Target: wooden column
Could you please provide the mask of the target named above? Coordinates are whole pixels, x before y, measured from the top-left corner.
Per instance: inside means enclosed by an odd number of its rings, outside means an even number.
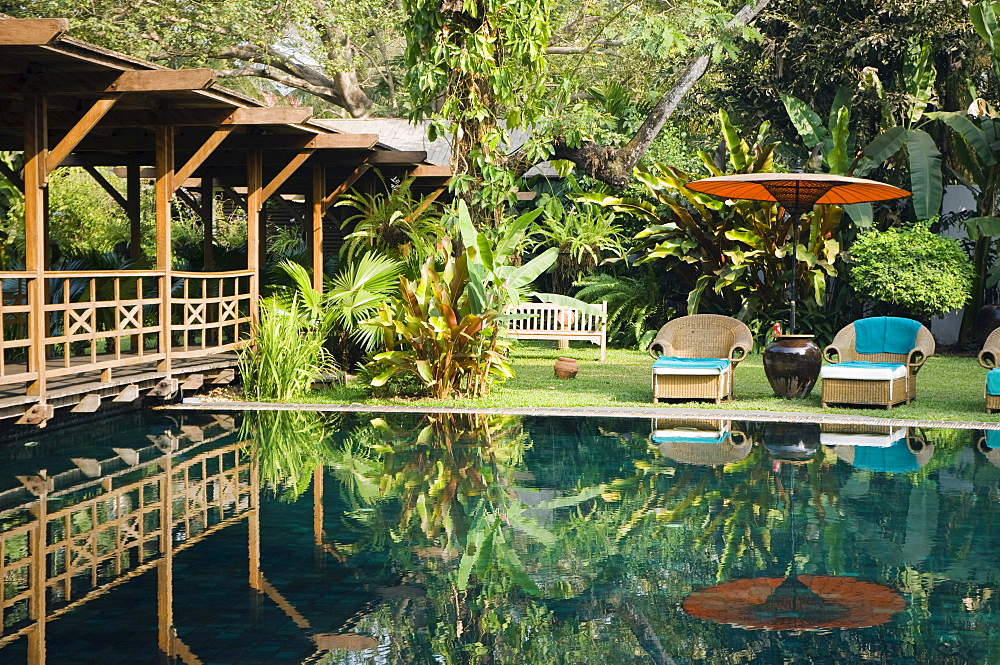
[[[32,341],[29,351],[29,370],[38,373],[37,379],[28,386],[26,394],[39,397],[40,402],[46,402],[46,352],[45,339],[48,329],[44,305],[46,292],[44,274],[46,266],[46,228],[47,146],[46,99],[43,95],[25,94],[24,99],[24,167],[26,270],[34,275],[27,291],[31,308],[29,316],[29,335]]]
[[[263,257],[266,248],[262,232],[262,213],[263,201],[262,197],[263,177],[262,152],[258,145],[247,150],[247,220],[248,270],[252,273],[250,289],[250,310],[251,326],[256,326],[259,321],[259,302],[261,273],[264,265]]]
[[[201,216],[203,227],[204,238],[203,251],[203,270],[208,271],[212,270],[214,259],[214,246],[213,242],[214,236],[214,191],[212,178],[208,177],[204,177],[200,188],[201,198]]]
[[[137,162],[126,165],[126,189],[127,211],[130,227],[129,256],[134,259],[140,258],[142,252],[141,247],[141,191],[140,166]]]
[[[155,169],[156,173],[155,190],[156,254],[156,269],[164,272],[160,287],[160,349],[165,355],[159,366],[160,370],[170,375],[172,351],[171,319],[172,253],[171,200],[173,194],[174,160],[175,156],[174,141],[174,128],[170,126],[157,126],[156,133]]]
[[[323,269],[324,265],[323,246],[323,227],[325,214],[324,207],[324,197],[326,193],[326,169],[324,164],[315,164],[313,167],[310,206],[311,233],[307,234],[307,240],[309,244],[313,269],[313,288],[319,292],[323,291]]]

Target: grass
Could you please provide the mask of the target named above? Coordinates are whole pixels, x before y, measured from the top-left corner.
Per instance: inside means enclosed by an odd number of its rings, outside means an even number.
[[[359,403],[377,405],[480,407],[574,407],[579,406],[622,407],[651,406],[650,368],[652,360],[644,351],[609,349],[605,363],[600,363],[598,347],[576,342],[569,351],[557,351],[551,342],[520,342],[513,355],[516,378],[494,387],[489,396],[479,399],[378,399],[367,396],[365,387],[358,382],[309,395],[299,402],[322,403]],[[881,409],[821,408],[819,384],[807,399],[791,400],[775,397],[766,379],[760,355],[751,355],[736,368],[736,401],[716,405],[710,402],[672,403],[665,405],[702,408],[850,414],[898,418],[955,421],[1000,421],[1000,414],[985,414],[983,393],[986,372],[973,357],[935,356],[928,359],[918,376],[918,398],[911,404],[898,406],[888,411]],[[573,380],[558,380],[553,377],[553,362],[561,355],[579,360],[579,375]]]

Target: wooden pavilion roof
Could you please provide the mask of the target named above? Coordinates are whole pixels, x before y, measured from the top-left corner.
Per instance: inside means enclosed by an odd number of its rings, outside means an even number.
[[[346,177],[365,162],[386,171],[404,170],[438,187],[449,175],[447,168],[426,164],[426,151],[394,151],[378,143],[378,135],[342,133],[311,120],[312,109],[305,107],[267,107],[254,99],[219,85],[211,69],[174,70],[67,36],[67,19],[16,19],[0,14],[0,150],[22,151],[26,95],[46,95],[50,166],[152,166],[155,161],[155,127],[166,125],[174,126],[178,169],[214,142],[209,154],[186,177],[214,177],[221,187],[245,185],[246,148],[263,148],[265,181],[290,165],[298,154],[308,150],[310,163],[324,162],[329,178]],[[305,193],[311,185],[307,168],[285,180],[282,193]]]

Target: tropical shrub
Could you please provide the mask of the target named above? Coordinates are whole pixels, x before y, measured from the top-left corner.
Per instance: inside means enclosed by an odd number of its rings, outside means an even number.
[[[774,204],[747,200],[725,201],[689,190],[685,185],[698,177],[673,167],[655,164],[647,170],[634,172],[653,200],[611,197],[601,194],[588,194],[584,199],[612,207],[616,211],[634,214],[652,224],[637,235],[639,242],[632,252],[641,256],[636,263],[654,262],[675,274],[688,289],[687,313],[696,313],[701,309],[725,313],[749,322],[762,323],[780,318],[789,306],[785,288],[794,273],[803,307],[823,302],[827,277],[837,275],[833,264],[841,248],[833,234],[840,223],[841,209],[831,206],[817,206],[812,214],[797,220],[778,220]],[[742,138],[723,110],[719,113],[728,155],[729,173],[772,172],[775,143],[768,141],[769,124],[762,124],[752,147]],[[722,168],[705,152],[698,153],[712,175],[724,175]],[[790,242],[794,224],[798,224],[799,245],[793,250]]]
[[[386,351],[375,355],[367,369],[376,375],[370,384],[377,387],[402,374],[414,375],[421,381],[427,393],[439,398],[457,395],[476,397],[485,395],[492,381],[514,376],[508,358],[509,342],[502,337],[508,316],[505,311],[532,296],[544,301],[585,309],[597,309],[578,300],[559,295],[530,292],[531,283],[554,264],[559,249],[551,248],[522,265],[510,265],[511,256],[541,211],[536,209],[502,226],[494,240],[474,227],[465,201],[459,201],[456,218],[464,250],[457,254],[449,237],[442,239],[443,269],[438,269],[434,255],[427,258],[416,281],[399,277],[400,299],[382,304],[374,323],[382,329]]]
[[[575,295],[581,301],[597,304],[603,301],[608,302],[607,336],[609,345],[627,348],[644,348],[651,342],[656,330],[676,315],[676,309],[670,305],[669,294],[660,277],[649,263],[638,268],[639,272],[636,277],[611,275],[602,273],[584,277],[575,284],[579,289]]]
[[[346,237],[340,254],[344,262],[351,262],[362,252],[377,251],[418,267],[426,257],[434,253],[437,244],[445,234],[441,221],[441,213],[438,207],[425,197],[418,200],[411,191],[414,178],[406,178],[394,189],[378,174],[387,193],[364,194],[353,190],[343,195],[334,205],[338,207],[345,206],[358,211],[342,221],[342,228],[352,227],[351,232]]]
[[[603,210],[593,204],[578,202],[567,208],[558,198],[543,193],[541,208],[543,213],[536,232],[533,246],[537,248],[555,247],[560,251],[553,269],[552,292],[566,293],[573,282],[592,272],[601,261],[605,251],[620,255],[624,250],[622,246],[622,227],[615,223],[615,213],[610,210]]]
[[[931,318],[963,306],[969,300],[974,273],[971,261],[956,241],[933,233],[924,225],[918,224],[908,228],[894,228],[883,232],[871,231],[859,236],[850,249],[849,283],[860,294],[878,302],[900,308],[918,317]]]
[[[487,392],[489,382],[495,378],[511,378],[513,373],[506,356],[511,342],[501,337],[503,310],[498,302],[483,303],[478,308],[473,292],[476,287],[470,278],[468,250],[457,258],[447,249],[444,269],[440,272],[434,268],[434,258],[428,258],[414,283],[400,276],[400,299],[398,303],[382,305],[376,320],[382,331],[387,351],[374,355],[373,360],[380,370],[371,382],[373,386],[382,386],[391,378],[402,373],[414,373],[433,397],[443,398],[455,395],[478,397]]]
[[[365,324],[376,312],[378,308],[397,289],[399,272],[402,266],[399,261],[373,252],[365,252],[353,263],[342,266],[334,276],[324,280],[324,289],[321,293],[312,288],[312,275],[302,265],[289,261],[280,262],[279,268],[289,277],[310,317],[318,322],[322,329],[328,331],[330,345],[337,360],[345,367],[351,365],[364,354],[374,351],[381,341],[381,328]],[[285,290],[278,293],[287,300],[293,292]]]

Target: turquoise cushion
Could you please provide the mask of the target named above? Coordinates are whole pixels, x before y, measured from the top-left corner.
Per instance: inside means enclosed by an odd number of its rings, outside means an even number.
[[[989,371],[987,375],[986,390],[987,394],[992,395],[1000,395],[1000,368],[994,368]]]
[[[996,449],[1000,448],[1000,430],[985,430],[985,445],[991,449]]]
[[[871,471],[889,473],[911,472],[920,469],[916,456],[910,451],[904,438],[896,441],[891,446],[882,448],[865,446],[855,448],[854,458],[852,464],[856,468]]]
[[[897,317],[871,317],[854,322],[856,336],[855,341],[855,351],[863,354],[882,353],[909,354],[915,346],[916,338],[921,326],[920,322],[909,319]]]
[[[697,436],[688,437],[676,436],[652,436],[651,439],[656,444],[668,443],[715,444],[721,443],[730,437],[730,432],[723,432],[718,437],[712,438]]]
[[[703,358],[682,358],[661,356],[654,361],[653,366],[654,369],[660,368],[711,369],[723,372],[730,366],[730,361],[725,359]]]

